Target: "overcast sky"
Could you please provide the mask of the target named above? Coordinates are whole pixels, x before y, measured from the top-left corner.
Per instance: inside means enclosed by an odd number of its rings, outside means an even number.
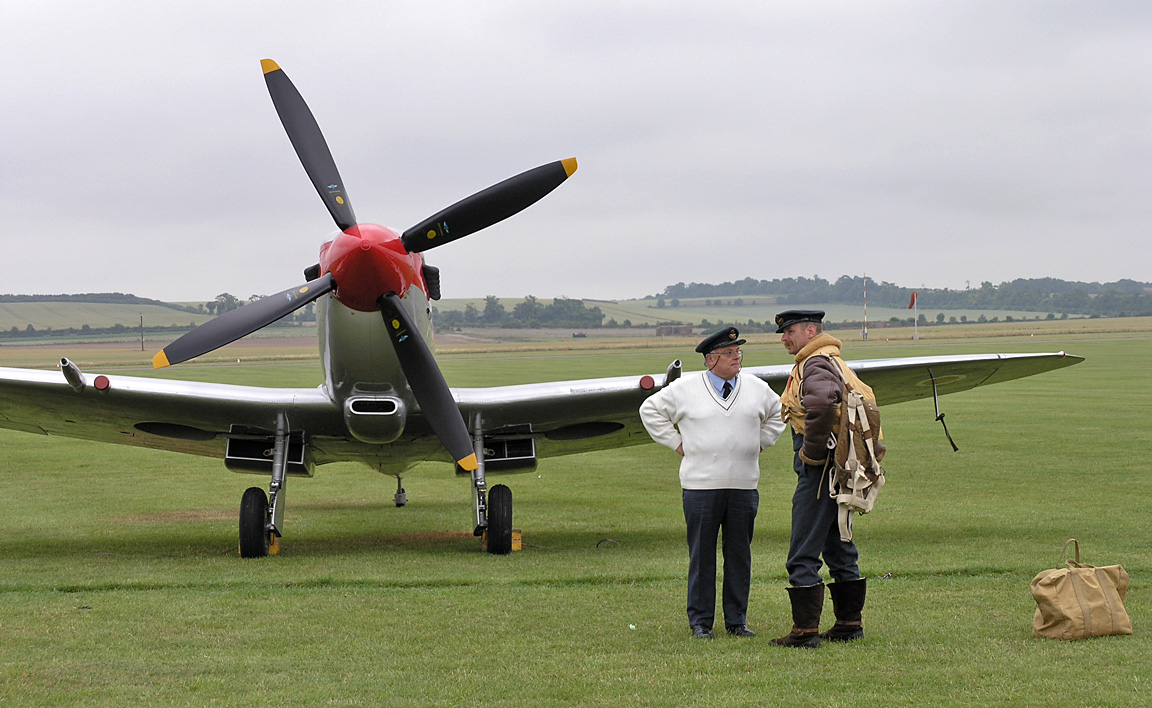
[[[171,301],[268,294],[297,284],[334,225],[298,162],[267,94],[258,60],[276,59],[307,100],[324,131],[359,219],[402,230],[467,195],[536,165],[575,155],[580,171],[545,199],[506,222],[425,254],[442,271],[444,296],[637,298],[676,283],[852,274],[907,286],[952,287],[1040,276],[1089,281],[1152,280],[1152,2],[882,1],[541,2],[537,0],[314,2],[0,2],[0,293],[124,292]]]

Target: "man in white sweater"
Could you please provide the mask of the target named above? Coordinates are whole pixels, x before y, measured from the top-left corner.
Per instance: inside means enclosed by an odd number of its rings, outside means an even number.
[[[723,605],[726,630],[737,637],[752,637],[755,633],[746,626],[751,570],[751,544],[758,505],[759,453],[774,444],[784,429],[779,398],[766,383],[751,375],[740,376],[743,340],[734,326],[709,335],[695,350],[703,355],[707,370],[685,375],[646,400],[640,408],[641,419],[652,439],[682,455],[679,471],[689,550],[687,609],[689,625],[695,637],[711,639],[715,616],[716,542],[723,527],[724,584]]]

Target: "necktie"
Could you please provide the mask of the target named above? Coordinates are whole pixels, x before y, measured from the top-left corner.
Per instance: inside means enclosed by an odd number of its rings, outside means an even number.
[[[731,392],[732,386],[730,382],[726,381],[724,384],[722,392],[722,397],[726,399]]]

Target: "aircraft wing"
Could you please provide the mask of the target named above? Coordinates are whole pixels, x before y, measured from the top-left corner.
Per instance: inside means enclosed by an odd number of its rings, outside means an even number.
[[[642,401],[665,383],[663,374],[483,388],[462,388],[452,390],[467,421],[480,414],[486,434],[496,443],[535,439],[537,457],[548,457],[650,442],[637,413]],[[920,357],[853,361],[847,362],[874,391],[881,406],[933,396],[933,378],[940,396],[1049,371],[1078,363],[1084,358],[1059,352],[1043,354],[994,354]],[[781,393],[791,370],[791,364],[745,368],[742,373],[756,376]]]
[[[62,372],[0,367],[0,427],[35,433],[122,444],[223,458],[228,435],[243,436],[246,431],[275,430],[277,411],[285,411],[293,429],[305,429],[318,438],[346,435],[339,407],[320,389],[266,388],[114,375],[83,375],[83,386],[76,391]]]
[[[265,439],[281,411],[287,415],[290,429],[304,432],[314,464],[346,460],[362,461],[371,466],[402,468],[424,459],[451,461],[419,414],[410,417],[407,432],[391,445],[370,445],[353,440],[345,428],[342,411],[323,388],[268,388],[114,375],[86,375],[77,391],[62,372],[0,367],[0,428],[223,458],[228,437]],[[536,457],[549,457],[650,442],[637,414],[641,402],[664,384],[663,374],[477,388],[452,388],[452,395],[469,425],[479,415],[486,439],[499,445],[534,440]],[[997,354],[923,357],[853,361],[848,363],[874,390],[881,406],[932,396],[933,377],[941,395],[1033,375],[1078,363],[1082,358],[1061,352],[1048,354]],[[781,392],[792,367],[779,365],[743,369]]]
[[[1067,367],[1083,361],[1083,357],[1060,352],[1031,354],[986,354],[919,357],[854,361],[847,362],[862,380],[874,389],[879,406],[889,405],[933,396],[933,382],[939,395],[943,395],[1008,381]]]

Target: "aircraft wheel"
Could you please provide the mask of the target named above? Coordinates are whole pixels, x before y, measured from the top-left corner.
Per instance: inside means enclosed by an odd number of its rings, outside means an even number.
[[[269,533],[266,528],[268,516],[268,505],[267,496],[262,488],[252,487],[246,490],[242,497],[239,520],[240,556],[246,558],[265,557],[269,555],[270,542]]]
[[[512,549],[512,492],[506,485],[495,485],[489,490],[488,499],[488,506],[487,549],[490,554],[503,555],[511,553]]]

